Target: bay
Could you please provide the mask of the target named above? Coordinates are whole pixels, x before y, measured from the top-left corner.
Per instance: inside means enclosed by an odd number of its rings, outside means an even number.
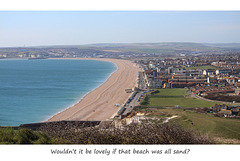
[[[0,61],[0,126],[17,126],[21,124],[40,122],[48,119],[55,114],[75,104],[85,95],[99,86],[106,81],[109,76],[117,69],[116,65],[110,62],[93,60],[68,60],[66,59],[62,60],[52,59],[24,60],[20,59],[16,60],[4,59]]]

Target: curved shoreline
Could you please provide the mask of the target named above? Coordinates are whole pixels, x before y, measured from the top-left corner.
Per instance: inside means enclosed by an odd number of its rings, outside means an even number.
[[[106,81],[93,90],[84,95],[79,101],[79,102],[72,106],[56,114],[46,121],[60,121],[64,120],[73,121],[81,121],[85,120],[92,121],[99,121],[109,119],[113,114],[117,112],[119,108],[114,105],[117,104],[122,104],[129,98],[130,94],[125,92],[125,88],[132,88],[136,85],[137,74],[139,69],[136,65],[131,62],[127,60],[113,59],[99,58],[58,58],[61,59],[68,59],[97,60],[106,61],[114,63],[118,67],[106,80]]]
[[[86,96],[91,92],[95,90],[102,85],[111,77],[113,73],[117,71],[118,69],[118,67],[115,63],[111,62],[112,63],[117,67],[117,69],[115,70],[108,76],[104,82],[100,84],[96,87],[91,90],[85,94],[77,101],[71,105],[54,114],[55,115],[52,115],[44,120],[43,122],[49,122],[50,118],[51,119],[60,113],[61,113],[68,109],[69,108],[74,106],[78,104],[81,100],[85,98],[85,96]],[[84,59],[85,58],[81,59],[83,58],[77,58],[75,59],[86,60],[94,60],[92,59],[86,59],[88,58]],[[55,58],[58,59],[69,59],[67,58]],[[48,58],[51,59],[56,59],[54,58]],[[93,59],[96,60],[98,59]],[[103,61],[102,59],[101,61]]]

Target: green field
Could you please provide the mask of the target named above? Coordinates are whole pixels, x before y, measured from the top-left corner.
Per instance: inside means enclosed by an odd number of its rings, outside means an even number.
[[[212,69],[216,70],[217,68],[217,67],[209,65],[205,65],[207,66],[200,66],[190,67],[186,67],[186,69],[202,69],[203,70]]]
[[[171,120],[170,121],[181,125],[186,128],[194,129],[198,131],[202,134],[208,134],[212,138],[218,143],[231,143],[240,144],[240,119],[228,119],[221,117],[217,117],[212,114],[208,113],[198,113],[194,110],[188,110],[172,108],[166,108],[169,107],[175,107],[175,105],[179,105],[181,107],[210,107],[215,104],[220,104],[216,102],[210,102],[193,98],[188,95],[187,89],[156,89],[154,93],[148,93],[148,98],[146,106],[141,106],[142,110],[146,109],[150,107],[158,107],[152,109],[147,116],[150,117],[155,117],[163,119],[173,116],[179,116]]]
[[[208,134],[210,137],[215,138],[232,139],[236,139],[240,141],[240,120],[238,119],[229,119],[217,117],[213,116],[213,114],[202,114],[191,111],[187,111],[182,109],[158,109],[154,111],[152,116],[155,115],[155,117],[161,117],[159,118],[165,117],[169,117],[175,115],[179,116],[178,117],[171,120],[170,122],[173,122],[181,125],[186,128],[189,128],[197,130],[202,134]]]
[[[169,89],[158,89],[156,90],[160,92],[153,95],[156,96],[164,96],[162,97],[166,96],[170,96],[168,97],[173,96],[183,96],[188,95],[187,91],[188,91],[187,89],[179,88],[173,88]]]
[[[153,106],[168,107],[176,107],[174,106],[179,105],[181,107],[211,107],[216,104],[219,104],[216,102],[210,102],[202,100],[201,100],[194,98],[176,97],[171,98],[167,97],[166,98],[158,97],[151,97],[149,100],[149,106]]]
[[[188,89],[158,89],[159,93],[154,94],[149,96],[148,104],[146,104],[147,106],[168,107],[174,107],[177,105],[179,105],[181,107],[211,107],[215,104],[220,104],[216,102],[212,102],[196,99],[197,98],[192,98],[187,94]]]

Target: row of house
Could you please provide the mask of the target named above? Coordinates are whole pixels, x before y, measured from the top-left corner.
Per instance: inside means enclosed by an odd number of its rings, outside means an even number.
[[[211,65],[218,67],[220,67],[230,69],[240,69],[240,65],[238,64],[233,64],[225,62],[212,62]]]
[[[215,104],[215,105],[211,107],[211,111],[215,114],[219,115],[217,116],[231,117],[240,118],[240,106],[228,106],[224,104],[223,105],[217,104]]]
[[[199,95],[203,95],[202,96],[210,94],[223,93],[231,93],[235,92],[235,88],[232,86],[225,86],[221,87],[211,86],[198,86],[194,87],[191,89],[192,93]]]
[[[143,73],[147,87],[158,88],[162,88],[163,86],[171,88],[179,88],[190,87],[198,85],[210,85],[208,84],[215,85],[231,85],[235,86],[240,87],[240,78],[238,77],[227,76],[211,74],[204,74],[204,69],[202,72],[198,70],[190,70],[187,72],[185,72],[189,74],[183,74],[175,72],[159,71],[155,69],[148,69],[143,71]]]
[[[210,69],[205,70],[199,69],[192,69],[176,68],[172,66],[168,66],[169,64],[165,67],[160,64],[162,63],[158,63],[152,61],[147,64],[141,65],[144,70],[143,74],[147,87],[154,88],[177,88],[192,87],[198,85],[210,85],[208,84],[215,85],[231,85],[240,87],[240,77],[232,75],[233,71],[234,70],[226,69],[216,69],[218,70]],[[166,63],[166,61],[163,62]]]

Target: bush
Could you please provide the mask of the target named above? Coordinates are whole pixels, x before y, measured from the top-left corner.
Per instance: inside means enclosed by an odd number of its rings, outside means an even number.
[[[161,91],[157,90],[153,92],[151,92],[151,95],[158,94],[156,93],[161,93],[159,92]]]
[[[150,96],[146,95],[142,102],[139,104],[144,105],[148,105],[149,103],[149,97]]]
[[[15,142],[14,138],[15,134],[15,131],[11,128],[1,128],[0,131],[0,144],[14,144]]]
[[[40,132],[35,132],[29,129],[23,129],[15,130],[11,128],[3,128],[1,129],[0,130],[0,144],[46,144],[51,143],[50,138],[46,135]]]
[[[162,124],[158,122],[151,122],[147,121],[147,122],[140,124],[131,124],[121,129],[117,128],[106,128],[106,129],[99,127],[91,127],[79,129],[77,131],[72,129],[65,130],[58,130],[58,128],[54,129],[49,127],[45,127],[45,129],[53,129],[50,131],[54,131],[54,135],[46,131],[48,134],[56,144],[213,144],[214,142],[205,135],[203,136],[198,133],[199,132],[187,130],[178,125],[172,124]],[[44,127],[42,130],[44,131]]]
[[[11,128],[6,128],[0,129],[0,144],[47,144],[51,143],[58,144],[213,144],[214,142],[205,135],[200,135],[200,133],[191,130],[187,130],[176,124],[169,124],[171,123],[164,124],[155,120],[154,122],[150,121],[145,121],[140,124],[132,124],[125,126],[122,129],[109,126],[105,128],[97,126],[93,127],[84,127],[74,128],[60,124],[47,124],[41,128],[41,132],[37,131],[33,131],[29,129],[23,129],[15,130]]]
[[[20,129],[17,133],[16,137],[14,138],[16,139],[18,144],[30,144],[34,141],[39,139],[39,138],[32,130],[28,129]]]

